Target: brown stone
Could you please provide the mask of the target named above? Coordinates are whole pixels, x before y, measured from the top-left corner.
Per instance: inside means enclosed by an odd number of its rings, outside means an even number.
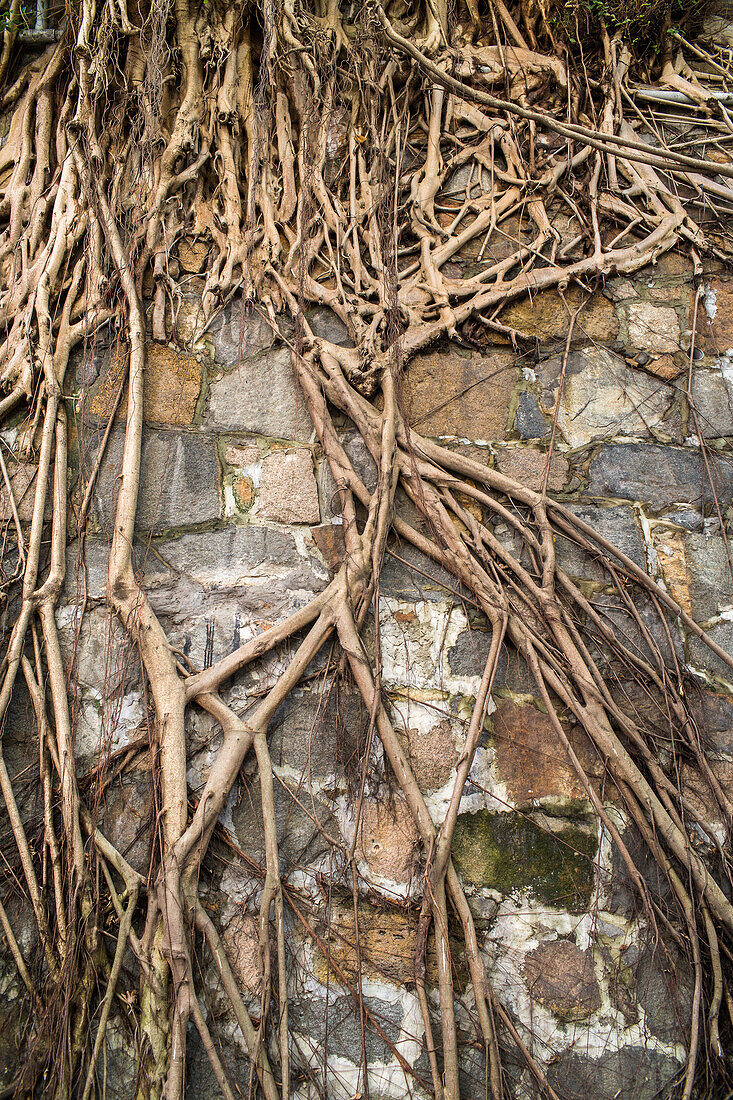
[[[723,815],[708,781],[697,766],[683,763],[680,774],[681,787],[689,805],[704,821],[714,829],[723,844],[728,842],[728,828]],[[711,759],[709,763],[712,771],[724,791],[729,793],[733,788],[733,761],[725,759]]]
[[[222,934],[232,968],[245,992],[257,996],[261,991],[263,972],[262,958],[260,953],[258,921],[254,916],[239,910],[225,925]]]
[[[258,447],[254,445],[249,445],[227,444],[225,448],[225,460],[228,465],[241,469],[250,466],[259,464],[262,458],[262,453]]]
[[[650,358],[643,366],[643,370],[665,381],[670,381],[676,378],[686,370],[686,363],[677,363],[671,354],[666,354],[654,358]]]
[[[541,491],[548,459],[548,454],[534,447],[510,447],[497,450],[497,465],[501,473],[522,483],[526,488],[536,491]],[[566,482],[570,466],[564,456],[556,452],[551,456],[548,487],[552,491],[560,491]]]
[[[255,495],[253,482],[249,477],[243,476],[235,478],[232,487],[235,503],[238,509],[242,511],[248,511],[251,507],[254,501]]]
[[[549,717],[531,705],[521,706],[510,700],[500,700],[493,716],[493,725],[496,750],[495,764],[498,777],[505,785],[508,796],[517,806],[545,798],[582,800],[587,798],[586,792]],[[573,733],[569,738],[587,774],[594,776],[600,772],[600,762],[595,759],[590,745],[581,740],[582,735]]]
[[[183,238],[179,241],[177,251],[180,268],[183,273],[197,274],[202,271],[210,251],[210,245],[201,239],[193,238]]]
[[[512,356],[502,350],[487,357],[475,355],[470,357],[448,353],[427,353],[416,356],[408,366],[405,382],[405,401],[411,425],[422,435],[431,436],[453,435],[474,440],[499,440],[505,437],[514,390],[518,374]]]
[[[146,422],[169,427],[188,427],[193,421],[201,385],[202,369],[196,358],[159,343],[150,342],[146,346],[146,365],[144,389],[144,413]],[[125,353],[121,350],[114,357],[91,400],[89,408],[90,418],[105,422],[111,414],[125,367]],[[120,415],[125,415],[127,406],[127,392],[125,392],[120,407]]]
[[[420,849],[419,835],[411,814],[404,799],[397,797],[393,800],[384,802],[364,801],[362,805],[357,852],[358,857],[365,862],[372,873],[396,882],[408,882],[414,874]]]
[[[387,980],[399,984],[415,983],[415,961],[419,915],[417,911],[392,908],[379,908],[365,903],[358,906],[359,955],[357,959],[354,912],[349,903],[336,903],[331,907],[326,934],[321,941],[327,948],[331,966],[320,951],[315,953],[315,977],[324,984],[345,979],[353,983],[361,969],[362,977],[379,981]],[[464,988],[466,979],[462,946],[451,942],[456,987]],[[431,930],[428,940],[426,956],[426,980],[432,985],[437,985],[437,969],[433,934]]]
[[[671,595],[686,613],[692,614],[689,571],[686,557],[686,544],[682,533],[662,528],[655,528],[652,533],[652,539],[665,585]]]
[[[331,572],[335,573],[343,562],[345,550],[343,527],[339,524],[324,524],[312,527],[311,532],[315,544]]]
[[[525,982],[532,998],[561,1018],[569,1021],[585,1019],[601,1007],[600,991],[595,975],[592,953],[580,950],[573,944],[567,941],[558,940],[542,943],[525,957],[523,968]]]
[[[413,728],[407,729],[400,737],[410,762],[414,776],[422,791],[436,790],[443,786],[451,776],[458,759],[458,754],[450,722],[444,719],[426,732]]]
[[[306,449],[300,448],[293,451],[278,451],[267,456],[263,461],[259,495],[259,517],[285,524],[317,524],[321,521],[317,485],[315,478],[311,453]]]
[[[557,290],[551,289],[513,303],[502,312],[499,319],[501,323],[541,342],[567,338],[570,320],[568,310]],[[619,335],[619,325],[614,306],[604,296],[595,294],[583,307],[576,321],[573,333],[573,343],[583,343],[589,339],[605,343],[613,343]],[[566,292],[565,297],[569,307],[575,310],[586,296],[576,286]]]
[[[35,496],[35,480],[37,469],[36,465],[31,463],[11,463],[5,462],[12,488],[12,492],[19,518],[22,523],[29,523],[32,519]],[[0,521],[4,523],[13,521],[13,513],[11,500],[7,490],[4,477],[0,476]]]
[[[720,355],[733,347],[733,281],[716,278],[711,278],[707,285],[709,289],[707,297],[711,304],[714,300],[714,318],[709,316],[706,307],[703,303],[698,307],[697,322],[698,335],[697,339],[698,345],[702,342],[703,351],[709,355]]]

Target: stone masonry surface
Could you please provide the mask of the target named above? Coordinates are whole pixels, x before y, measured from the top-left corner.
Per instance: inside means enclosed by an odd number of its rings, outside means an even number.
[[[567,315],[553,291],[512,305],[500,319],[522,336],[516,351],[502,336],[479,350],[447,341],[414,358],[405,372],[404,407],[415,428],[540,489],[548,462],[548,490],[665,585],[685,609],[727,647],[733,646],[733,591],[718,513],[729,523],[733,478],[733,286],[712,267],[704,274],[711,310],[705,312],[690,393],[685,387],[694,285],[684,260],[664,255],[653,269],[599,288],[580,315],[565,373],[561,370]],[[615,857],[521,660],[503,651],[483,735],[461,805],[453,852],[477,924],[482,952],[497,993],[564,1100],[649,1100],[669,1089],[684,1060],[683,1034],[690,1011],[690,978],[678,967],[674,1005],[669,993],[676,946],[653,934],[633,903],[626,870]],[[201,333],[195,275],[176,343],[148,345],[142,478],[135,559],[151,600],[177,650],[197,667],[223,655],[303,604],[327,583],[344,552],[338,500],[293,373],[289,351],[260,319],[235,300]],[[270,733],[283,873],[319,914],[317,943],[295,922],[289,929],[293,1047],[317,1075],[330,1065],[329,1095],[345,1100],[357,1091],[362,1053],[359,1013],[345,984],[362,970],[364,1002],[381,1029],[366,1032],[371,1097],[423,1097],[430,1075],[412,970],[419,912],[420,848],[410,814],[390,786],[378,748],[357,829],[354,792],[370,715],[320,660],[276,716]],[[454,580],[414,550],[390,543],[380,586],[382,681],[392,718],[437,825],[446,811],[465,727],[487,653],[486,624],[461,600]],[[78,587],[77,546],[70,546],[67,586],[59,620],[65,653],[77,652],[80,768],[134,739],[146,706],[134,654],[113,672],[106,665],[109,639],[119,631],[105,607],[106,564],[124,435],[121,422],[112,430],[94,499],[95,517],[86,552],[86,618],[77,644]],[[244,994],[256,1008],[261,980],[255,916],[258,884],[251,862],[265,857],[257,769],[247,764],[220,821],[232,847],[204,884],[205,902],[219,923]],[[727,783],[733,772],[733,689],[722,666],[676,623],[671,643],[696,684],[694,702],[715,772]],[[78,368],[79,413],[73,436],[72,463],[90,469],[119,386],[120,351]],[[111,788],[104,809],[105,826],[141,870],[150,851],[151,789],[145,767]],[[465,1097],[483,1097],[485,1065],[473,1038],[465,963],[456,942],[455,977],[462,1037],[461,1076]],[[609,600],[603,569],[568,540],[557,539],[558,560],[590,600],[612,618],[622,613]],[[568,714],[565,732],[633,853],[642,849],[604,778],[604,766]],[[204,784],[221,736],[214,722],[198,711],[189,717],[191,794]],[[274,654],[238,675],[223,694],[239,709],[270,685],[282,661]],[[361,880],[359,961],[355,953],[350,879],[323,835],[354,844]],[[124,1034],[109,1031],[110,1095],[129,1096]],[[224,1013],[218,1017],[234,1077],[247,1085],[248,1066],[236,1024]],[[188,1072],[191,1095],[215,1098],[217,1087],[194,1043]],[[343,443],[366,483],[374,485],[373,463],[351,428],[343,424]],[[344,342],[344,331],[325,312],[313,311],[313,330]],[[533,1095],[521,1066],[512,1078],[516,1100]],[[20,462],[9,471],[20,496],[31,475]],[[195,274],[205,260],[191,242],[182,258]],[[683,777],[692,801],[702,794],[693,768]],[[665,887],[638,856],[653,893]],[[646,705],[619,684],[619,699],[634,707]],[[211,975],[209,1010],[224,1009]],[[511,530],[499,522],[495,537],[511,545]],[[432,941],[427,954],[428,982],[436,972]]]

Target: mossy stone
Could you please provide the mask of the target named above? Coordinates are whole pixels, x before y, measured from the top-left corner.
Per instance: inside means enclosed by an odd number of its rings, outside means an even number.
[[[565,825],[553,832],[541,827],[529,818],[517,813],[495,813],[482,810],[475,813],[459,815],[455,828],[452,851],[457,870],[464,879],[476,886],[492,888],[503,894],[529,891],[546,904],[555,908],[578,912],[588,908],[594,887],[594,864],[598,843],[595,833],[574,825]]]

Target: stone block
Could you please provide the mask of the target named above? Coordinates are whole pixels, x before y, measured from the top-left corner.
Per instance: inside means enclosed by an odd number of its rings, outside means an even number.
[[[699,688],[688,693],[688,703],[702,736],[703,743],[708,751],[733,758],[733,696],[717,693]]]
[[[419,911],[386,906],[382,908],[363,903],[358,906],[358,924],[360,940],[360,958],[356,953],[354,912],[349,898],[349,902],[334,902],[330,908],[328,928],[324,938],[332,965],[317,951],[315,959],[315,976],[322,984],[340,982],[336,966],[349,981],[354,981],[359,971],[360,961],[362,978],[402,985],[414,983]],[[466,983],[463,945],[453,941],[451,937],[455,984],[460,990]],[[433,985],[437,984],[437,969],[433,934],[431,930],[428,940],[426,967],[426,980]]]
[[[568,305],[572,311],[579,306],[585,294],[578,287],[572,286],[565,294],[567,307],[556,289],[549,289],[511,304],[499,315],[501,323],[543,343],[567,339],[570,319]],[[604,343],[613,343],[619,335],[619,324],[613,304],[601,295],[593,295],[583,308],[577,319],[573,335],[573,342],[597,341]]]
[[[191,237],[184,237],[179,240],[177,247],[177,255],[180,268],[183,273],[192,274],[198,274],[202,272],[211,250],[211,245],[203,239]]]
[[[146,430],[143,434],[141,464],[141,476],[136,521],[137,529],[156,531],[209,522],[220,517],[219,470],[214,440],[210,437],[192,433]],[[124,430],[116,427],[110,436],[95,490],[95,504],[101,525],[109,530],[114,522],[124,442]]]
[[[601,1007],[600,991],[595,974],[592,952],[582,951],[570,941],[555,940],[544,942],[525,956],[523,967],[524,980],[532,998],[560,1018],[570,1022],[586,1019]]]
[[[403,733],[399,736],[408,757],[415,778],[422,791],[435,790],[442,787],[450,779],[458,760],[458,753],[450,720],[443,719],[426,731],[408,726]]]
[[[628,1045],[616,1050],[608,1050],[596,1059],[571,1047],[553,1060],[548,1071],[548,1080],[552,1088],[565,1100],[638,1100],[652,1100],[664,1095],[680,1071],[682,1065],[670,1055],[649,1047]]]
[[[616,355],[602,347],[589,347],[569,354],[558,414],[558,425],[566,441],[573,447],[580,447],[596,439],[621,435],[647,436],[650,428],[660,425],[670,408],[674,395],[672,390],[644,372],[631,369]],[[548,414],[554,411],[561,379],[562,357],[557,357],[540,363],[537,373],[545,388],[543,398]]]
[[[497,450],[496,459],[499,472],[520,482],[524,487],[539,492],[542,488],[549,454],[534,447],[508,447]],[[556,492],[562,490],[567,480],[569,469],[568,461],[562,454],[555,452],[549,462],[549,476],[547,486],[550,491]]]
[[[6,466],[19,519],[22,524],[30,523],[32,519],[35,499],[37,467],[35,463],[14,462],[6,461]],[[11,499],[7,489],[4,477],[0,476],[0,522],[14,524],[13,512]],[[50,512],[50,492],[47,490],[46,514]]]
[[[727,437],[733,435],[733,395],[721,370],[704,370],[697,367],[692,373],[691,388],[692,405],[697,416],[696,420],[691,408],[688,430],[705,438]]]
[[[146,423],[170,427],[187,427],[193,423],[202,381],[202,367],[195,357],[160,343],[149,342],[146,346],[143,404]],[[119,349],[118,354],[114,355],[107,370],[100,379],[89,404],[88,414],[92,423],[106,423],[110,417],[124,372],[126,355],[123,349]],[[123,419],[127,412],[127,385],[117,414]]]
[[[707,355],[721,355],[733,347],[733,281],[717,277],[713,277],[708,280],[702,306],[698,310],[698,340]]]
[[[496,773],[514,806],[527,806],[546,799],[556,801],[564,807],[574,803],[586,803],[587,794],[548,715],[529,705],[521,706],[509,700],[501,699],[492,718]],[[571,735],[571,742],[587,774],[602,775],[602,766],[586,737],[579,732]]]
[[[243,910],[238,909],[222,927],[222,936],[232,968],[243,991],[251,996],[258,996],[261,990],[263,974],[263,965],[259,941],[259,923],[257,918]]]
[[[262,464],[258,502],[258,515],[262,518],[285,524],[318,524],[320,520],[318,493],[313,467],[313,460],[309,450],[299,449],[295,451],[275,451],[266,457]]]
[[[699,449],[629,443],[625,444],[607,444],[598,451],[590,463],[587,495],[591,497],[625,499],[645,502],[657,511],[677,503],[696,505],[703,499],[712,502],[712,493]],[[728,500],[733,496],[733,460],[712,455],[711,462],[716,492],[721,499]]]
[[[733,580],[723,538],[720,532],[710,535],[699,532],[686,532],[677,539],[684,551],[679,555],[680,569],[684,562],[689,600],[688,610],[697,621],[702,622],[710,619],[733,606]]]
[[[677,313],[674,308],[642,300],[631,300],[626,303],[625,307],[628,336],[628,347],[634,352],[647,352],[652,355],[672,354],[680,349],[681,330]]]
[[[362,1060],[362,1033],[359,1006],[349,996],[332,996],[328,1001],[315,996],[301,996],[290,1007],[290,1019],[292,1028],[320,1060],[324,1057],[345,1058],[358,1065]],[[364,1003],[368,1012],[378,1025],[379,1033],[367,1015],[364,1028],[364,1043],[368,1062],[389,1063],[394,1056],[388,1043],[395,1044],[401,1037],[403,1006],[372,997],[365,998]]]
[[[497,813],[481,810],[476,813],[459,815],[455,829],[452,850],[457,869],[464,879],[475,886],[492,888],[503,894],[529,893],[551,907],[578,913],[588,908],[594,891],[597,838],[595,833],[574,825],[566,825],[553,832],[518,813]]]
[[[588,505],[569,504],[568,508],[641,568],[646,570],[646,552],[638,522],[631,507],[615,506],[599,508]],[[569,537],[559,536],[556,540],[556,558],[559,565],[571,576],[604,581],[607,576],[599,561],[589,555]]]
[[[105,792],[101,823],[103,833],[137,872],[147,879],[152,849],[154,814],[152,775],[150,768],[140,768],[128,770]]]
[[[421,353],[409,363],[404,382],[404,400],[410,423],[419,434],[432,437],[451,436],[474,440],[502,440],[506,434],[518,372],[511,355],[501,351],[487,357],[475,355],[469,356],[448,352]]]
[[[310,440],[313,430],[304,397],[300,391],[294,373],[289,349],[281,347],[251,358],[244,356],[233,362],[232,369],[210,384],[208,409],[204,417],[204,423],[216,430],[257,433],[261,435],[304,442]]]
[[[520,395],[515,420],[515,428],[522,439],[538,439],[548,437],[551,433],[551,425],[543,414],[535,396],[531,391],[523,391]]]
[[[363,800],[356,853],[359,859],[365,863],[372,874],[399,883],[409,882],[416,872],[420,851],[420,838],[405,800],[397,796],[393,800],[382,802]]]
[[[276,341],[272,327],[265,318],[264,312],[245,303],[243,299],[238,298],[227,304],[216,316],[209,327],[209,333],[213,347],[214,358],[216,363],[230,368],[238,366],[265,350],[272,348]],[[288,335],[291,330],[290,324],[286,320],[285,324]]]

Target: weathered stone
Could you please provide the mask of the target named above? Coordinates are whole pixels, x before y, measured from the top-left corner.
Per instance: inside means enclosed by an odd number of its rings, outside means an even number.
[[[729,832],[727,823],[707,778],[696,765],[684,763],[680,771],[680,783],[688,803],[699,816],[712,827],[722,845],[728,844]],[[711,759],[708,764],[724,792],[733,790],[733,761],[724,759],[719,760]]]
[[[224,457],[227,464],[240,470],[252,466],[258,465],[262,462],[263,456],[262,450],[256,445],[252,444],[248,445],[243,445],[230,443],[225,446]]]
[[[628,332],[628,340],[630,347],[634,352],[645,351],[651,354],[673,353],[679,350],[681,333],[677,312],[669,306],[661,306],[642,300],[632,300],[625,304]]]
[[[308,441],[313,431],[304,397],[297,387],[289,349],[283,348],[253,357],[243,356],[237,366],[210,384],[209,406],[204,418],[204,423],[218,430],[252,432],[272,437]]]
[[[505,438],[513,395],[518,373],[511,356],[503,352],[488,357],[468,356],[452,353],[439,352],[418,354],[408,365],[404,387],[404,397],[410,423],[421,435],[434,436],[450,435],[468,439],[497,440]]]
[[[522,439],[536,439],[548,437],[551,432],[551,426],[542,413],[536,398],[531,391],[523,391],[520,395],[515,420],[515,428]]]
[[[645,883],[654,902],[660,904],[668,900],[671,894],[671,888],[664,872],[650,853],[648,846],[635,825],[628,825],[621,835],[625,847],[637,872]],[[638,890],[631,878],[625,861],[615,844],[612,847],[612,872],[610,878],[611,887],[608,907],[608,911],[621,917],[629,919],[636,915],[638,904]]]
[[[553,832],[538,825],[528,817],[515,813],[494,813],[483,810],[476,813],[459,815],[455,828],[452,852],[459,873],[473,885],[493,888],[504,894],[529,892],[550,906],[575,912],[587,910],[594,888],[594,862],[597,849],[597,836],[577,826],[566,825]]]
[[[641,952],[635,971],[637,1001],[644,1012],[645,1025],[648,1032],[667,1043],[684,1043],[689,1031],[692,1003],[692,980],[689,966],[676,949],[672,948],[665,951],[662,940],[657,944],[650,944]]]
[[[141,530],[157,531],[215,520],[220,517],[219,468],[213,439],[198,434],[147,430],[143,434],[141,465],[141,479],[136,520],[136,526]],[[100,522],[106,529],[112,525],[115,513],[125,434],[121,428],[115,428],[110,437],[100,471],[95,493],[95,502]]]
[[[698,308],[698,329],[700,341],[705,352],[710,355],[720,355],[733,347],[733,281],[714,277],[707,281],[703,308]]]
[[[241,987],[247,994],[257,996],[261,990],[263,974],[263,965],[259,940],[259,923],[257,918],[243,910],[239,910],[222,926],[222,937],[227,950],[229,960]]]
[[[589,470],[588,496],[605,497],[644,501],[656,510],[676,503],[697,504],[702,497],[706,502],[713,499],[700,450],[630,443],[626,444],[609,444],[602,447],[592,459]],[[717,456],[711,464],[716,492],[719,498],[728,499],[733,495],[733,460]]]
[[[495,749],[495,765],[498,779],[505,785],[508,796],[516,806],[530,804],[542,799],[582,802],[587,799],[587,794],[548,715],[529,705],[521,706],[506,699],[498,701],[496,711],[492,717]],[[587,772],[598,773],[600,769],[588,742],[573,736],[574,748]]]
[[[733,682],[733,669],[707,646],[705,642],[695,636],[690,635],[688,639],[688,650],[690,663],[694,668],[706,671],[728,683]],[[708,627],[706,632],[711,639],[728,654],[733,653],[733,620],[722,620]]]
[[[227,367],[236,367],[256,356],[261,352],[272,347],[275,342],[273,331],[263,312],[248,305],[240,298],[228,303],[215,318],[208,329],[212,341],[215,361]]]
[[[444,600],[447,594],[457,592],[458,586],[455,577],[410,544],[404,543],[390,543],[380,577],[380,594],[404,600],[420,600],[437,601]]]
[[[689,693],[688,702],[703,739],[703,744],[710,752],[733,757],[733,696],[720,694],[699,688]]]
[[[534,447],[508,447],[497,450],[497,465],[502,474],[521,482],[526,488],[541,492],[548,460],[548,454]],[[569,465],[564,456],[555,452],[550,459],[547,488],[555,492],[561,490],[567,480]]]
[[[733,435],[733,397],[721,370],[708,371],[697,368],[692,372],[691,389],[692,404],[697,415],[696,421],[690,409],[689,431],[705,438],[727,437]]]
[[[311,527],[311,535],[316,546],[330,571],[334,574],[343,562],[345,551],[343,528],[341,524],[332,524],[329,523]]]
[[[566,338],[570,319],[567,306],[563,302],[557,290],[550,289],[511,304],[500,314],[501,323],[543,343]],[[576,322],[574,333],[574,344],[589,340],[611,343],[618,337],[619,325],[613,305],[602,296],[594,295],[584,306]],[[580,288],[573,286],[566,291],[565,297],[571,309],[577,308],[585,296]]]
[[[145,422],[168,427],[186,427],[193,423],[202,380],[202,367],[195,357],[159,343],[149,342],[146,346],[146,365],[143,402]],[[101,379],[89,405],[89,417],[94,423],[106,422],[111,414],[125,368],[125,356],[122,351],[112,359],[108,370]],[[127,386],[120,405],[119,416],[124,417],[127,410]]]
[[[552,1061],[548,1071],[548,1080],[553,1089],[565,1100],[638,1100],[652,1100],[661,1096],[680,1071],[680,1063],[670,1056],[654,1049],[640,1046],[624,1046],[619,1050],[608,1050],[598,1058],[592,1058],[582,1052],[571,1048]]]
[[[177,255],[180,268],[183,273],[196,274],[202,272],[211,248],[209,243],[199,238],[192,238],[184,237],[179,240],[177,248]]]
[[[631,508],[623,506],[599,508],[588,505],[569,504],[568,508],[580,519],[595,530],[642,569],[646,569],[646,553],[639,525]],[[558,564],[571,576],[603,580],[607,575],[599,562],[589,555],[571,538],[557,537],[556,542],[556,556]]]
[[[416,870],[420,849],[420,837],[404,798],[396,797],[392,800],[384,802],[363,801],[357,849],[358,857],[365,862],[372,874],[401,883],[410,881]]]
[[[595,439],[622,435],[647,436],[650,427],[658,425],[669,410],[674,392],[645,373],[631,369],[616,355],[602,347],[590,347],[571,353],[568,357],[558,416],[558,425],[566,441],[573,447],[580,447]],[[543,361],[538,368],[538,375],[546,389],[544,399],[550,412],[554,410],[561,381],[562,357]]]
[[[255,492],[253,482],[251,478],[245,476],[241,476],[234,479],[232,483],[232,490],[236,506],[241,511],[245,512],[249,511],[253,504],[255,499]]]
[[[339,982],[336,966],[348,980],[353,981],[359,972],[359,963],[363,978],[379,981],[389,981],[402,985],[414,982],[419,913],[416,909],[380,908],[362,902],[358,908],[358,925],[360,940],[359,956],[356,951],[354,911],[350,900],[332,904],[324,937],[332,967],[319,951],[315,956],[315,975],[322,984]],[[455,969],[454,976],[457,988],[461,988],[465,983],[464,955],[463,946],[452,942],[451,947]],[[431,931],[428,940],[426,967],[426,980],[432,984],[438,979],[433,935]]]
[[[484,623],[476,624],[469,621],[469,626],[457,636],[455,643],[448,651],[448,661],[451,672],[456,676],[476,676],[482,673],[489,655],[491,644],[491,633],[485,627]],[[501,686],[506,669],[506,656],[502,649],[494,679],[495,688]]]
[[[413,773],[418,784],[423,791],[434,790],[444,786],[453,773],[458,757],[453,731],[450,722],[444,719],[426,731],[414,728],[407,728],[400,738],[407,754]]]
[[[340,996],[327,1000],[308,996],[299,998],[290,1006],[290,1021],[293,1028],[319,1057],[343,1057],[359,1065],[362,1060],[362,1031],[359,1008],[350,997]],[[363,998],[368,1014],[364,1028],[364,1044],[368,1062],[389,1063],[394,1054],[389,1047],[401,1038],[401,1025],[404,1013],[401,1003],[395,1004],[375,998]],[[377,1031],[371,1020],[376,1021],[381,1033]]]
[[[664,583],[670,594],[685,612],[691,614],[690,582],[688,569],[685,539],[681,533],[666,529],[656,528],[652,533],[652,540]]]
[[[542,943],[526,955],[523,964],[524,979],[531,997],[563,1020],[578,1021],[586,1018],[599,1009],[601,1005],[600,990],[596,979],[592,953],[588,951],[582,951],[570,941],[556,940]]]
[[[317,524],[320,520],[318,493],[311,453],[306,448],[293,451],[275,451],[263,460],[258,501],[258,514],[262,518],[285,524]]]
[[[107,790],[102,813],[102,830],[113,845],[134,869],[146,879],[148,874],[152,849],[154,813],[152,774],[149,768],[140,767],[132,771],[128,768],[120,779]]]
[[[6,462],[7,468],[18,517],[21,523],[28,523],[32,520],[35,498],[37,465],[30,463],[18,463]],[[11,499],[6,486],[4,477],[0,476],[0,522],[13,524],[13,512]],[[48,511],[48,498],[46,511]]]

